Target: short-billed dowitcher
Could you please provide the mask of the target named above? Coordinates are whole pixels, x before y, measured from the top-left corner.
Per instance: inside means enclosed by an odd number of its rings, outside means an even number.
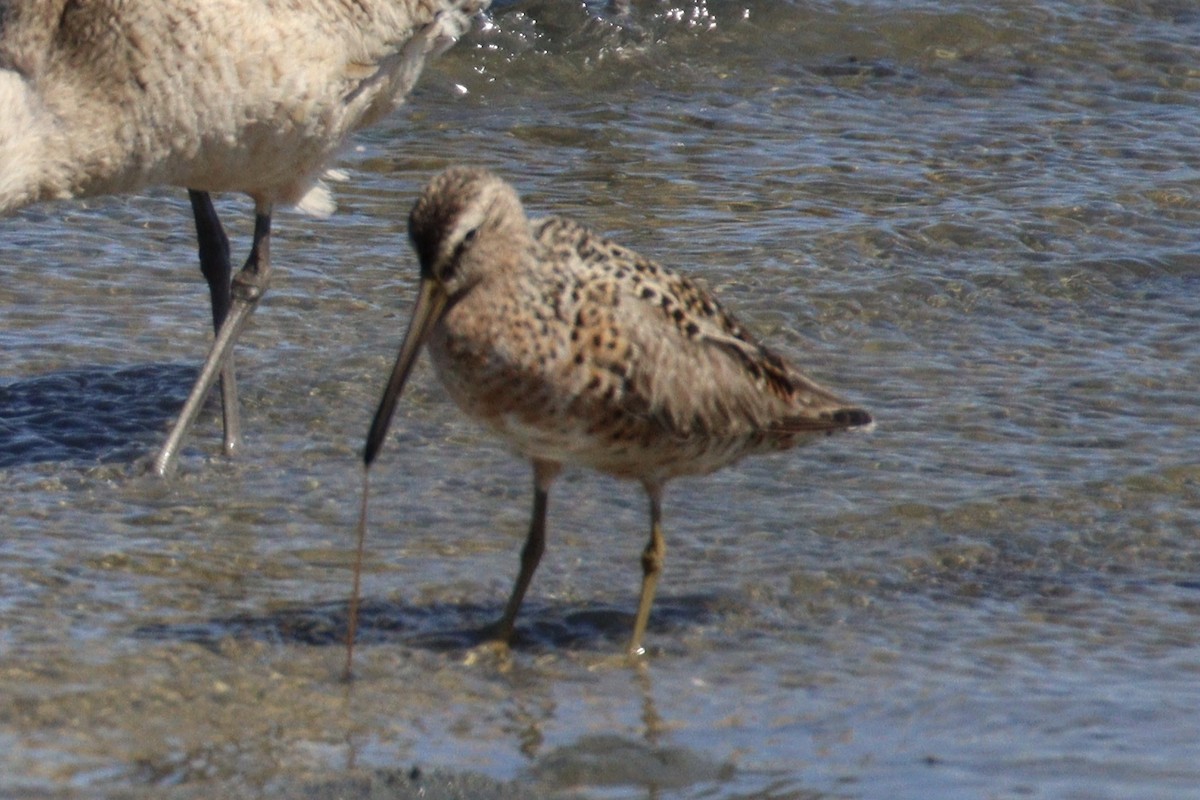
[[[871,426],[871,414],[824,389],[759,342],[700,285],[565,218],[528,219],[513,187],[486,170],[455,168],[438,175],[426,188],[411,211],[409,233],[420,262],[420,290],[406,335],[367,437],[363,460],[368,468],[379,452],[397,401],[422,346],[427,343],[438,375],[456,403],[532,461],[535,491],[531,524],[514,588],[494,634],[506,642],[545,545],[547,502],[551,484],[564,465],[579,465],[642,483],[650,502],[650,538],[642,557],[643,581],[629,652],[639,654],[665,552],[660,503],[666,481],[679,476],[706,474],[754,453],[787,449],[817,435]]]
[[[330,213],[333,201],[320,179],[350,133],[391,111],[413,87],[427,57],[452,44],[487,0],[292,0],[282,4],[255,0],[90,0],[0,0],[0,216],[37,201],[131,192],[158,185],[188,187],[198,236],[201,269],[209,285],[216,338],[191,394],[153,465],[160,475],[170,469],[184,435],[219,375],[222,388],[226,452],[239,447],[240,437],[231,352],[241,329],[268,286],[271,214],[274,204],[294,204],[312,213]],[[254,199],[256,216],[251,253],[243,269],[233,278],[228,243],[208,192],[239,191]]]

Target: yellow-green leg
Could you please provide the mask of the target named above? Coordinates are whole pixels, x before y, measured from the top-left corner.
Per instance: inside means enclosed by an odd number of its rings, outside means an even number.
[[[527,590],[545,549],[546,517],[550,485],[561,469],[561,464],[535,459],[533,463],[534,471],[534,502],[529,532],[521,553],[520,570],[502,617],[490,630],[490,638],[506,643],[511,640],[516,618]]]
[[[665,555],[665,542],[661,527],[661,503],[662,485],[647,483],[645,487],[650,503],[651,527],[650,539],[642,555],[643,578],[639,604],[632,637],[627,651],[632,655],[640,655],[645,652],[642,644]]]

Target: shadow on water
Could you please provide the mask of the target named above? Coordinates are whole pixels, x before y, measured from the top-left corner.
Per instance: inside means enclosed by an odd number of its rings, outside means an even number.
[[[126,367],[101,366],[74,368],[0,385],[0,469],[45,462],[110,462],[134,459],[156,443],[177,413],[196,374],[196,367],[168,364],[146,364]]]
[[[484,642],[486,627],[500,617],[501,604],[435,603],[418,607],[394,601],[362,601],[356,642],[360,646],[395,644],[438,652],[465,650]],[[287,607],[260,614],[239,614],[198,623],[142,625],[134,633],[139,638],[189,641],[215,649],[225,637],[247,638],[274,643],[323,647],[344,645],[347,627],[348,602],[337,601]],[[621,650],[632,630],[634,613],[601,603],[549,604],[528,603],[521,611],[512,645],[517,650]],[[716,596],[694,594],[661,598],[654,606],[648,636],[713,623],[724,603]]]
[[[606,673],[626,697],[641,700],[637,721],[626,731],[591,730],[547,746],[547,728],[554,726],[556,709],[544,699],[550,675],[534,666],[535,688],[529,688],[530,672],[489,671],[488,678],[512,689],[506,713],[511,734],[519,739],[525,765],[514,778],[502,780],[474,773],[468,761],[449,771],[438,767],[358,767],[357,732],[348,737],[352,766],[344,772],[285,772],[271,783],[279,792],[271,796],[394,798],[480,798],[486,800],[577,796],[581,786],[620,796],[658,797],[663,791],[716,791],[742,776],[735,762],[674,741],[672,721],[660,715],[651,662],[639,660]],[[482,630],[500,614],[502,603],[443,602],[415,605],[393,600],[370,600],[362,604],[359,645],[395,644],[453,656],[482,643]],[[263,614],[240,614],[193,624],[145,625],[134,634],[145,639],[191,642],[218,653],[229,636],[281,644],[343,647],[348,607],[344,601],[283,607]],[[620,654],[632,626],[632,614],[600,603],[531,603],[523,611],[513,648],[523,652],[595,651],[605,656]],[[720,618],[724,604],[716,597],[690,594],[662,597],[650,624],[651,635],[691,628]],[[178,757],[147,777],[146,782],[172,790],[179,782]],[[186,762],[203,764],[213,755],[189,752]],[[788,797],[818,797],[796,790]],[[376,738],[368,733],[365,746]]]

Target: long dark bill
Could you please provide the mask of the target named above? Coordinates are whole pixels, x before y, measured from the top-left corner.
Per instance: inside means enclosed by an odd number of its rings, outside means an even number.
[[[448,297],[439,285],[430,278],[422,278],[417,298],[407,331],[389,380],[369,430],[363,456],[364,465],[370,467],[385,439],[395,407],[427,336],[433,325],[439,320],[447,305]]]
[[[363,485],[357,533],[357,543],[351,595],[347,615],[346,652],[343,680],[349,682],[352,678],[353,653],[358,623],[361,589],[361,572],[364,554],[369,487],[369,468],[383,443],[398,400],[429,332],[444,312],[449,298],[438,284],[430,279],[422,279],[408,329],[387,385],[369,430],[363,458],[364,462]]]

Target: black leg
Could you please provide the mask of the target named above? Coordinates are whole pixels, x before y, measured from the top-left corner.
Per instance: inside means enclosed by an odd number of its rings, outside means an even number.
[[[232,271],[229,242],[208,193],[189,189],[189,197],[193,210],[198,240],[200,267],[209,287],[214,331],[218,332],[227,315],[231,302],[231,281]],[[240,416],[233,357],[232,352],[220,375],[220,383],[224,430],[224,451],[228,455],[235,453],[241,446]]]
[[[218,331],[228,311],[230,303],[230,287],[232,272],[229,241],[213,205],[209,193],[188,189],[194,216],[198,242],[198,252],[201,270],[209,286],[212,308],[214,332]]]
[[[164,475],[169,471],[177,456],[183,437],[199,412],[207,395],[228,363],[235,343],[242,329],[264,293],[269,283],[270,272],[269,245],[272,207],[270,203],[257,202],[255,228],[252,248],[245,265],[232,280],[230,305],[193,389],[178,418],[154,462],[153,471],[159,475]]]

